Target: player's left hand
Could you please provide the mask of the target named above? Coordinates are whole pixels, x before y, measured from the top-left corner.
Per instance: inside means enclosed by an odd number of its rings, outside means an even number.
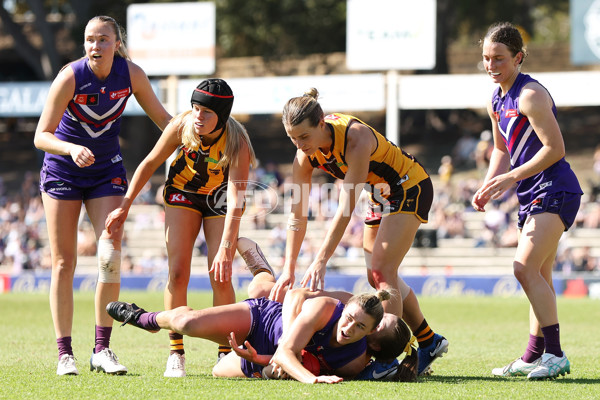
[[[319,289],[319,287],[324,290],[324,281],[326,270],[326,260],[323,261],[319,260],[315,260],[309,267],[305,273],[301,281],[301,286],[306,287],[310,284],[310,290],[315,291]]]
[[[214,280],[218,282],[228,282],[231,280],[232,272],[232,259],[229,255],[227,249],[221,246],[213,262],[209,272],[214,274]]]
[[[256,360],[257,352],[251,345],[247,339],[244,343],[245,349],[238,345],[235,336],[234,332],[231,332],[228,338],[229,344],[234,352],[240,357],[249,361],[250,362],[255,362]]]

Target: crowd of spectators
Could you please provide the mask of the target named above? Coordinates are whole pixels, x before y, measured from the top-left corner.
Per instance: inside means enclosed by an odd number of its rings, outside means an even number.
[[[435,231],[437,243],[445,239],[471,239],[474,247],[492,248],[515,247],[517,242],[516,213],[518,204],[513,192],[506,192],[502,198],[490,203],[485,214],[476,215],[470,202],[485,173],[491,149],[491,137],[489,131],[484,131],[478,140],[466,138],[458,143],[454,152],[441,158],[439,168],[434,176],[435,194],[429,222],[424,228]],[[10,194],[0,178],[0,272],[18,274],[24,271],[46,271],[52,268],[46,239],[44,214],[38,187],[38,178],[32,173],[26,173],[19,191]],[[253,183],[250,187],[252,194],[247,200],[244,218],[248,218],[255,230],[268,230],[268,247],[265,251],[274,265],[282,265],[285,250],[286,228],[282,220],[269,218],[272,213],[285,214],[292,200],[289,187],[290,173],[273,163],[267,163],[254,169],[250,178]],[[148,230],[164,229],[164,212],[145,213],[139,212],[129,218],[132,232],[125,232],[122,269],[125,273],[164,274],[168,269],[164,243],[160,246],[151,246],[141,254],[132,255],[127,248],[127,234],[132,235]],[[318,235],[308,234],[301,250],[300,257],[308,261],[314,256],[323,234],[336,210],[341,181],[334,181],[316,172],[310,190],[309,221],[315,221],[320,229]],[[586,245],[568,246],[571,232],[566,232],[559,246],[555,267],[564,273],[600,271],[598,248]],[[574,228],[600,229],[600,145],[594,155],[593,176],[588,184]],[[361,197],[334,258],[360,259],[362,255],[363,220],[368,200],[366,195]],[[79,229],[78,256],[95,256],[96,244],[91,225],[82,211]],[[153,188],[149,183],[136,199],[135,204],[162,205],[162,187]],[[206,245],[202,231],[196,240],[195,255],[206,255]],[[463,172],[457,177],[457,168]]]

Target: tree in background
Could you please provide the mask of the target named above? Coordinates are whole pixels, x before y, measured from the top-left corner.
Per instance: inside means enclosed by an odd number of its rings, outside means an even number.
[[[215,0],[217,12],[217,57],[236,57],[257,56],[262,57],[268,62],[291,56],[344,52],[346,45],[346,0]],[[83,54],[82,46],[74,44],[80,42],[87,21],[95,15],[109,15],[125,26],[127,7],[134,3],[158,3],[179,2],[175,0],[146,1],[124,0],[105,0],[101,2],[90,0],[0,0],[0,33],[12,37],[14,43],[13,48],[21,60],[28,65],[39,80],[51,80],[66,61]],[[446,51],[450,43],[458,41],[470,45],[480,38],[491,23],[498,21],[510,21],[522,27],[532,38],[532,42],[547,42],[568,41],[569,29],[569,0],[545,0],[541,5],[536,0],[508,0],[502,1],[480,0],[475,7],[472,0],[438,0],[437,65],[431,73],[448,73]],[[70,38],[71,45],[65,48],[65,41]]]

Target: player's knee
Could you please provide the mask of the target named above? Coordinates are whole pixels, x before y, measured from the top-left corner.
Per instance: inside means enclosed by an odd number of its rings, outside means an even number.
[[[180,313],[173,317],[170,324],[170,328],[174,331],[183,335],[188,335],[192,332],[194,319],[190,317],[189,313],[185,313]]]
[[[533,271],[529,268],[527,268],[524,264],[515,261],[513,264],[513,269],[514,275],[517,280],[523,287],[523,289],[526,289],[531,278],[531,273],[538,274],[537,271]]]
[[[248,296],[249,298],[253,298],[268,297],[270,293],[270,288],[272,285],[268,286],[262,283],[257,283],[253,281],[251,281],[248,287]]]
[[[371,274],[372,282],[372,286],[378,289],[382,286],[381,285],[386,283],[387,282],[387,278],[383,271],[379,270],[372,270]]]
[[[105,283],[120,283],[121,273],[120,275],[121,263],[121,250],[116,250],[112,239],[99,239],[98,244],[97,254],[99,271],[98,278],[98,282]]]
[[[186,290],[189,284],[191,270],[189,269],[186,270],[182,268],[171,268],[169,272],[168,280],[168,284],[170,288],[175,288],[175,290],[180,289]]]
[[[376,287],[375,285],[375,281],[372,275],[372,273],[373,273],[371,269],[368,269],[367,272],[367,277],[369,285],[374,288]]]

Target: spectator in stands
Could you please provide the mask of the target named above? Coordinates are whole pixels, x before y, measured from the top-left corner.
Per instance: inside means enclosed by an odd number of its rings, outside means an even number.
[[[165,129],[155,146],[137,168],[133,176],[130,186],[121,203],[106,219],[106,227],[108,231],[122,228],[133,201],[156,170],[177,150],[177,154],[171,164],[164,190],[166,243],[169,268],[168,282],[164,292],[164,305],[167,310],[187,305],[187,290],[190,277],[192,256],[196,238],[203,225],[207,247],[210,282],[213,290],[213,306],[235,303],[235,295],[231,280],[233,262],[241,218],[245,203],[244,198],[250,167],[256,160],[246,129],[230,115],[234,100],[233,91],[223,79],[208,79],[201,82],[191,94],[191,109],[176,116]],[[164,375],[168,377],[185,377],[185,354],[182,335],[171,331],[170,336],[171,349]],[[228,352],[229,348],[221,348],[220,354]]]
[[[339,202],[326,234],[314,260],[302,278],[301,285],[312,289],[323,288],[327,263],[338,246],[364,187],[371,195],[372,209],[367,215],[363,246],[368,259],[367,274],[370,284],[379,290],[400,290],[401,294],[384,303],[385,310],[403,318],[419,340],[419,374],[424,373],[435,358],[447,351],[448,341],[442,336],[433,332],[424,317],[414,293],[398,275],[399,266],[412,244],[419,226],[427,220],[433,197],[433,186],[427,173],[414,157],[404,152],[378,132],[355,117],[338,113],[325,116],[318,99],[318,89],[312,88],[302,96],[290,99],[284,107],[282,121],[287,134],[297,148],[293,166],[294,200],[288,222],[288,234],[283,271],[271,293],[271,298],[280,299],[285,289],[293,286],[297,259],[306,233],[308,210],[308,194],[314,169],[317,168],[344,182],[339,186]]]
[[[452,157],[455,166],[465,168],[471,168],[474,164],[474,153],[477,147],[478,141],[475,137],[471,136],[471,133],[465,132],[460,138],[455,145],[452,151]]]
[[[450,187],[451,179],[454,169],[451,155],[446,155],[441,158],[440,168],[439,166],[438,171],[440,181],[444,187]]]
[[[82,203],[84,203],[99,242],[98,258],[99,276],[96,292],[96,343],[91,361],[91,368],[113,374],[127,373],[127,368],[119,363],[109,346],[113,320],[103,311],[107,303],[118,299],[120,287],[120,258],[122,226],[110,233],[103,231],[105,218],[120,202],[127,188],[127,181],[119,145],[120,117],[131,94],[161,130],[167,125],[171,117],[157,98],[144,71],[129,59],[120,27],[112,17],[98,16],[90,20],[85,29],[84,40],[85,56],[63,68],[52,84],[35,133],[34,145],[45,152],[40,183],[52,253],[52,274],[50,288],[50,303],[59,353],[58,375],[78,374],[71,344],[73,309],[73,278],[76,265],[77,225]]]
[[[591,252],[591,248],[588,246],[583,246],[585,247],[579,248],[574,258],[573,270],[579,272],[592,272],[598,270],[597,266],[598,262],[596,258],[592,256]]]
[[[575,175],[564,158],[565,152],[563,139],[556,117],[556,108],[551,96],[543,86],[531,77],[520,72],[520,68],[526,53],[519,29],[508,23],[491,25],[482,43],[483,64],[486,72],[497,86],[487,106],[492,125],[494,145],[487,174],[482,185],[473,197],[472,204],[475,209],[482,212],[489,201],[497,199],[517,183],[517,195],[520,205],[518,217],[518,226],[521,232],[513,265],[515,275],[527,295],[531,305],[529,342],[524,355],[502,368],[493,369],[492,374],[503,376],[527,375],[529,379],[549,379],[570,372],[570,363],[561,347],[556,298],[552,280],[552,270],[560,237],[573,223],[580,205],[582,191]]]
[[[490,158],[493,148],[492,132],[489,130],[483,130],[480,135],[480,139],[474,151],[473,156],[475,160],[475,164],[478,171],[484,176],[486,172],[489,165]]]

